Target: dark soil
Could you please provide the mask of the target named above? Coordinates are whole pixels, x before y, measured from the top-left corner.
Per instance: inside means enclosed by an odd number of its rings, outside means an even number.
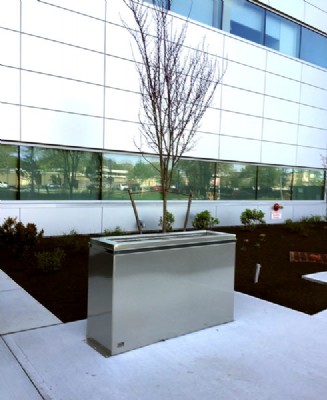
[[[316,223],[292,230],[284,224],[276,225],[257,226],[254,231],[247,231],[240,227],[220,227],[219,231],[235,233],[237,238],[235,281],[235,290],[296,310],[309,314],[314,314],[327,308],[327,285],[311,282],[303,279],[302,275],[314,273],[327,270],[327,264],[312,262],[289,262],[289,251],[298,251],[327,254],[327,223]],[[44,249],[52,249],[59,247],[65,250],[66,256],[61,269],[54,272],[43,272],[37,269],[34,256],[29,258],[26,254],[20,258],[14,255],[9,247],[2,250],[1,268],[37,300],[64,322],[68,322],[87,318],[88,245],[89,236],[74,235],[57,238],[43,238],[40,246]],[[262,264],[258,282],[254,283],[255,272],[257,263]]]

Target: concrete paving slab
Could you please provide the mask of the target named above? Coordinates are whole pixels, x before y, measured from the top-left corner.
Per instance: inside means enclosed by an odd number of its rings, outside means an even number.
[[[19,289],[20,287],[17,283],[13,281],[10,277],[1,270],[0,271],[0,292],[4,291],[11,290]]]
[[[321,272],[312,274],[303,275],[302,278],[313,281],[314,282],[323,284],[327,284],[327,271],[323,271],[325,272]]]
[[[0,273],[0,335],[52,325],[59,324],[62,322],[61,321],[19,286],[1,270]]]
[[[316,318],[245,295],[236,292],[235,303],[235,322],[203,330],[108,358],[103,357],[85,343],[86,321],[82,321],[12,334],[5,337],[6,342],[46,399],[83,400],[196,400],[200,399],[249,400],[257,399],[264,400],[307,399],[326,400],[327,382],[325,373],[327,369],[327,350],[326,341],[327,319]]]
[[[322,311],[314,315],[314,317],[321,318],[326,318],[327,320],[327,310],[323,310],[325,311]]]
[[[2,339],[0,337],[0,398],[6,400],[21,400],[25,399],[32,400],[42,400],[42,398],[19,364]]]

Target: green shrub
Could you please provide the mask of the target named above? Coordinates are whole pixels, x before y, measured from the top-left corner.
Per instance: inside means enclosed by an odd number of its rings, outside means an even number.
[[[103,233],[106,236],[120,236],[126,234],[119,226],[116,226],[114,230],[105,229]]]
[[[52,251],[47,251],[39,252],[35,253],[35,255],[37,263],[37,268],[43,272],[54,272],[59,270],[62,268],[62,264],[64,259],[66,255],[63,249],[57,248],[56,248]]]
[[[175,218],[173,214],[171,212],[167,211],[166,214],[166,231],[168,232],[172,231],[172,226],[175,220]],[[158,225],[162,227],[163,225],[163,219],[164,218],[160,217],[159,223]]]
[[[0,244],[6,246],[10,246],[11,251],[16,254],[22,256],[29,252],[34,251],[36,247],[40,242],[43,236],[44,232],[42,229],[39,233],[36,226],[36,225],[32,223],[27,223],[26,226],[21,222],[17,222],[17,219],[15,218],[8,217],[0,227]]]
[[[73,228],[70,232],[58,238],[58,246],[63,247],[67,250],[77,253],[81,252],[84,247],[84,244],[83,235],[78,234],[76,230]]]
[[[194,219],[192,223],[192,226],[197,229],[207,229],[211,228],[215,225],[219,224],[219,219],[217,218],[212,217],[210,212],[208,210],[204,210],[204,211],[197,214],[196,214]]]
[[[317,223],[322,221],[323,220],[321,216],[319,215],[312,215],[308,217],[302,217],[299,222],[301,222],[311,224]]]
[[[322,221],[322,217],[318,216],[313,216],[309,217],[304,217],[299,220],[299,221],[295,222],[288,218],[285,222],[286,228],[290,231],[294,233],[300,234],[303,236],[308,236],[309,234],[310,228],[314,227],[314,224]]]
[[[254,230],[257,224],[265,224],[264,215],[263,211],[254,209],[253,210],[247,209],[241,213],[240,219],[245,228],[250,230]]]

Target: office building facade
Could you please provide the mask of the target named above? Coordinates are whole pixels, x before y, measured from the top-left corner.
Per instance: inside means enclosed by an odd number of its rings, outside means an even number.
[[[145,148],[146,158],[142,157],[136,144],[139,139],[140,91],[131,38],[123,23],[133,24],[133,19],[123,0],[0,0],[0,209],[2,218],[15,217],[24,222],[33,222],[48,235],[66,233],[73,229],[80,233],[101,232],[119,227],[124,230],[136,230],[136,224],[127,189],[132,191],[139,215],[148,229],[157,229],[161,211],[161,190],[156,156]],[[327,152],[327,3],[323,0],[186,0],[166,1],[175,26],[181,26],[189,16],[186,43],[193,48],[203,36],[209,52],[225,72],[211,106],[205,114],[198,132],[196,146],[184,156],[177,169],[172,184],[168,209],[176,215],[175,229],[183,226],[189,191],[193,193],[191,216],[206,209],[219,218],[221,226],[240,224],[240,213],[246,208],[263,210],[267,223],[280,223],[289,218],[294,220],[311,215],[325,215],[324,164]],[[271,213],[276,201],[284,207],[279,215]],[[144,10],[151,10],[153,1],[143,1]]]

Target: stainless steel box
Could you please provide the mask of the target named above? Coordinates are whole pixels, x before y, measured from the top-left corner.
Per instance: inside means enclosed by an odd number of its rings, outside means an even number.
[[[232,321],[234,310],[234,277],[236,236],[232,234],[209,231],[194,231],[178,233],[134,235],[96,238],[90,240],[89,260],[87,342],[110,356],[163,340],[212,326]]]

